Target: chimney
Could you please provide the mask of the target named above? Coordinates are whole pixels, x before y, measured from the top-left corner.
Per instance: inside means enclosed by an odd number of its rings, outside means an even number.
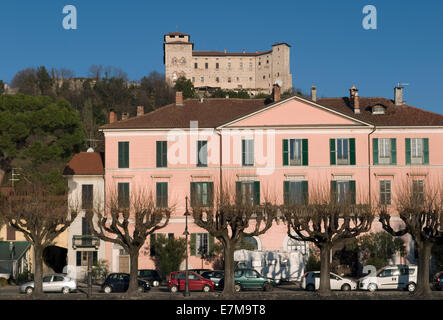
[[[243,49],[243,54],[245,54],[245,49]]]
[[[113,123],[117,121],[117,118],[116,114],[114,110],[110,110],[109,117],[109,123]]]
[[[355,114],[359,114],[360,113],[359,100],[358,90],[354,84],[350,89],[350,102]]]
[[[311,89],[311,100],[315,102],[317,101],[317,90],[316,86],[312,86]]]
[[[406,101],[403,101],[403,89],[404,87],[397,86],[396,88],[395,86],[394,99],[395,105],[398,106],[404,105]]]
[[[144,113],[144,106],[137,106],[137,117],[143,115]]]
[[[273,101],[276,102],[280,101],[280,87],[277,83],[273,85],[273,89],[272,93],[273,97]]]
[[[227,49],[224,49],[224,53],[227,53]]]
[[[129,113],[124,112],[123,114],[122,112],[122,120],[127,120],[129,117]]]
[[[182,106],[184,105],[183,100],[183,93],[181,91],[177,91],[176,94],[176,105],[178,106]]]

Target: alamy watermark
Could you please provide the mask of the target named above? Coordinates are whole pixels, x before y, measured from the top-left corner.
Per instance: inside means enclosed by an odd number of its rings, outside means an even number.
[[[71,29],[76,30],[77,28],[77,10],[75,6],[73,5],[67,5],[63,7],[62,13],[67,15],[63,18],[62,25],[65,30],[69,30]]]
[[[363,9],[363,14],[367,15],[363,18],[362,25],[365,30],[376,30],[377,28],[377,10],[375,6],[373,5],[366,5]]]

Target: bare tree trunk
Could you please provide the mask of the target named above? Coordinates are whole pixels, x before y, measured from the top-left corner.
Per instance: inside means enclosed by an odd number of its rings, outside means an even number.
[[[429,277],[430,263],[431,251],[433,244],[429,242],[423,242],[417,243],[418,247],[418,262],[417,269],[418,267],[417,282],[417,288],[413,295],[422,296],[427,296],[431,295],[431,291],[429,283]]]
[[[225,247],[224,248],[224,268],[225,272],[224,279],[224,287],[223,294],[226,295],[233,295],[235,291],[234,290],[234,252],[235,246],[233,246],[228,240]]]
[[[138,287],[138,264],[139,252],[139,248],[134,248],[136,249],[132,249],[129,251],[130,259],[130,279],[129,286],[127,292],[128,295],[132,295],[137,293]]]
[[[321,264],[320,277],[320,281],[319,294],[322,295],[329,295],[331,294],[330,283],[330,257],[331,245],[327,244],[325,244],[320,247],[320,260]]]
[[[38,296],[43,294],[43,286],[42,282],[43,274],[43,247],[40,245],[34,244],[34,296]]]

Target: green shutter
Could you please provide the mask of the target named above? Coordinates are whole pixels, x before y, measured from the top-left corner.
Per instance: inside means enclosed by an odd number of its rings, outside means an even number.
[[[211,257],[214,253],[214,236],[210,234],[209,233],[208,239],[209,237],[208,245],[209,249],[208,247],[208,252]]]
[[[256,205],[260,205],[260,182],[258,181],[254,181],[254,204]]]
[[[195,182],[191,182],[190,185],[190,193],[191,207],[195,207],[197,205],[196,200],[197,195],[196,194],[196,184]]]
[[[283,139],[283,166],[288,166],[289,162],[288,160],[289,158],[289,144],[287,139]]]
[[[163,141],[162,144],[162,165],[163,167],[167,167],[167,141]]]
[[[356,202],[356,181],[354,180],[350,180],[349,183],[350,191],[350,195],[351,199],[350,200],[351,204],[355,204]]]
[[[351,138],[349,139],[350,149],[350,165],[355,165],[356,163],[356,157],[355,142],[355,138]]]
[[[168,205],[168,183],[166,182],[158,182],[160,183],[156,183],[156,206],[159,207],[167,207]]]
[[[411,142],[410,138],[406,138],[405,141],[406,158],[406,165],[411,164]]]
[[[121,168],[129,168],[129,142],[118,142],[118,167]]]
[[[118,183],[118,204],[120,208],[127,208],[129,205],[129,183]]]
[[[154,256],[156,255],[155,252],[154,246],[155,238],[155,234],[150,234],[150,256]]]
[[[331,165],[335,165],[336,163],[336,154],[335,139],[330,139],[330,163]]]
[[[214,193],[213,182],[208,182],[208,203],[210,207],[213,207],[214,203],[213,204],[214,200],[213,202],[214,197]]]
[[[246,141],[244,140],[242,140],[242,165],[244,166],[246,163]]]
[[[302,139],[302,165],[304,166],[308,166],[308,139]]]
[[[96,265],[97,263],[98,254],[97,251],[93,251],[93,265]]]
[[[76,266],[81,266],[81,251],[77,251],[76,254]]]
[[[156,141],[156,167],[161,167],[161,152],[162,150],[161,141]]]
[[[283,184],[284,189],[283,192],[284,190],[283,196],[284,194],[284,205],[289,205],[289,193],[290,185],[290,181],[284,181],[284,186]]]
[[[429,164],[429,140],[428,138],[424,138],[423,141],[423,146],[424,160],[424,164]]]
[[[337,181],[333,180],[331,182],[331,199],[332,197],[331,201],[337,201]]]
[[[302,181],[301,183],[302,197],[302,201],[304,204],[308,204],[309,200],[308,187],[308,181]]]
[[[378,138],[373,138],[373,163],[374,165],[378,165],[379,161],[378,156]]]
[[[396,147],[396,138],[391,138],[391,164],[395,165],[397,164]]]
[[[236,202],[239,203],[241,202],[241,182],[236,182]]]
[[[191,233],[190,238],[190,254],[191,256],[195,256],[196,254],[196,235],[195,233]]]

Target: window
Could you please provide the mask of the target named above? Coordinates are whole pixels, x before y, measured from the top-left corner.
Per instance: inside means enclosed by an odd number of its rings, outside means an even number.
[[[228,69],[232,68],[231,67],[231,63],[229,61],[227,64]]]
[[[243,67],[243,63],[241,61],[240,63],[240,69],[244,68]]]
[[[252,77],[249,77],[249,81],[252,81]]]
[[[306,181],[284,181],[284,204],[287,205],[293,205],[307,203],[308,201],[308,182]]]
[[[52,276],[51,275],[49,276],[44,276],[42,281],[48,283],[46,282],[51,282]]]
[[[206,61],[205,65],[205,69],[208,69],[208,63]]]
[[[167,141],[157,141],[156,144],[156,167],[167,167]]]
[[[383,114],[385,113],[385,109],[384,107],[380,105],[377,105],[373,107],[373,114]]]
[[[379,272],[378,277],[391,277],[392,275],[392,271],[394,270],[390,269],[384,269],[386,270],[381,270],[383,271]]]
[[[263,75],[263,79],[265,79],[265,75]]]
[[[424,180],[418,180],[418,179],[412,181],[412,196],[414,200],[420,203],[422,203],[424,200]]]
[[[201,256],[206,255],[206,256],[210,254],[214,245],[214,237],[207,233],[193,233],[191,234],[190,245],[190,255],[193,256]]]
[[[216,82],[219,83],[219,77],[216,77]]]
[[[258,181],[249,181],[245,182],[236,182],[236,193],[237,201],[242,204],[245,205],[259,205],[260,203],[260,182]]]
[[[259,276],[257,272],[258,271],[252,270],[248,269],[250,270],[246,270],[245,272],[245,276],[248,278],[259,278]]]
[[[92,264],[97,263],[97,251],[77,251],[76,254],[76,266],[88,266],[88,256],[91,252],[92,254]]]
[[[228,83],[231,83],[231,77],[228,77]]]
[[[175,57],[173,58],[172,59],[172,63],[173,65],[177,64],[177,58]]]
[[[380,183],[380,204],[383,205],[391,205],[391,181],[389,180],[381,180]]]
[[[194,69],[197,69],[198,68],[198,64],[196,61],[194,64]]]
[[[217,61],[216,65],[216,69],[219,69],[219,63]]]
[[[87,219],[84,217],[82,217],[82,235],[92,235],[92,231],[88,222],[87,223]]]
[[[119,208],[125,208],[125,209],[129,207],[129,183],[118,183],[118,204]]]
[[[192,82],[195,83],[195,77],[192,77]]]
[[[207,167],[207,152],[208,154],[207,147],[207,141],[205,140],[201,141],[197,141],[197,166],[202,167]]]
[[[168,183],[166,182],[157,182],[156,185],[156,207],[161,208],[167,208],[168,206]]]
[[[287,251],[292,252],[299,252],[303,254],[306,254],[306,243],[302,241],[298,241],[294,239],[290,238],[289,237],[287,244]]]
[[[381,164],[396,164],[396,139],[394,138],[388,139],[390,138],[373,138],[373,159],[374,165]]]
[[[182,64],[185,64],[186,61],[184,57],[183,56],[180,60],[181,65]]]
[[[251,61],[249,64],[249,69],[252,69],[253,68],[253,64]]]
[[[239,77],[236,77],[236,81],[239,82],[240,81]]]
[[[286,166],[308,165],[308,139],[283,139],[283,165]]]
[[[87,185],[83,184],[85,185],[82,185],[82,209],[92,209],[93,207],[93,185],[89,184]]]
[[[332,195],[338,203],[348,203],[355,204],[356,202],[355,196],[356,194],[356,184],[354,180],[342,181],[337,181],[333,180],[335,181],[331,181],[331,189]]]
[[[254,164],[254,140],[242,140],[242,165],[245,166],[253,166]]]
[[[205,82],[204,81],[204,77],[201,77],[201,83]]]
[[[407,138],[405,142],[406,146],[406,164],[429,164],[429,138]]]
[[[118,142],[118,168],[129,168],[129,142],[120,142],[122,141]]]
[[[191,206],[196,206],[211,207],[213,204],[213,182],[191,182]]]
[[[330,139],[330,164],[333,165],[337,164],[338,165],[355,165],[355,138],[340,138],[336,139]]]
[[[56,282],[60,282],[64,281],[64,277],[60,276],[54,275],[53,281]]]

